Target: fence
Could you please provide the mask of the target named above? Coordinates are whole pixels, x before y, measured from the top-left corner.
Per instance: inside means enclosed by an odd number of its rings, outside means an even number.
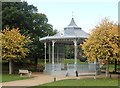
[[[88,64],[78,64],[80,65],[76,64],[78,65],[72,64],[67,64],[67,69],[63,69],[65,70],[61,69],[64,67],[64,64],[56,63],[57,64],[52,65],[54,64],[46,64],[44,72],[48,74],[52,74],[56,75],[54,74],[60,75],[62,73],[63,75],[63,72],[65,76],[66,73],[70,75],[75,75],[73,76],[77,75],[75,73],[77,70],[79,73],[84,75],[85,74],[91,74],[92,73],[97,74],[97,72],[99,69],[99,64],[90,63]]]
[[[76,64],[78,65],[72,64],[67,64],[67,71],[69,75],[77,75],[75,73],[76,71],[79,72],[80,75],[91,74],[99,74],[97,72],[99,69],[99,64],[89,63],[87,64],[78,64],[80,65]]]

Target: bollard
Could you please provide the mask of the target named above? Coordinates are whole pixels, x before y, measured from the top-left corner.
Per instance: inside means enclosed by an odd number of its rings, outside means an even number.
[[[76,77],[78,77],[78,72],[76,70],[75,74],[76,72]]]
[[[56,81],[56,77],[54,77],[54,83]]]
[[[110,78],[112,78],[111,74],[110,73]]]

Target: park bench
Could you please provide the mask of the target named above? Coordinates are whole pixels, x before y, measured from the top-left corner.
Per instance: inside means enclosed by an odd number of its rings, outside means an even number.
[[[31,71],[19,69],[19,73],[21,77],[24,75],[28,75],[28,77],[30,77],[32,73]]]
[[[97,73],[95,71],[89,72],[84,72],[76,71],[75,74],[76,72],[76,77],[81,76],[93,76],[94,78],[95,80],[96,78]]]

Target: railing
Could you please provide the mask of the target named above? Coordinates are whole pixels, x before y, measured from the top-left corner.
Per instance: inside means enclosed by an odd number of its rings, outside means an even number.
[[[46,64],[46,68],[45,66],[46,69],[44,70],[51,71],[61,71],[61,64]]]
[[[75,71],[78,71],[80,73],[84,73],[82,74],[87,73],[96,73],[97,71],[98,69],[99,71],[99,64],[90,63],[86,64],[78,64],[80,65],[76,64],[78,65],[72,64],[67,64],[67,69],[64,69],[63,71],[64,64],[58,63],[54,63],[56,64],[46,64],[46,65],[45,69],[46,67],[45,71],[53,73],[51,72],[55,73],[56,72],[60,72],[59,73],[64,71],[65,73],[68,72],[70,74],[74,74],[75,76]]]
[[[67,72],[70,74],[74,74],[76,70],[77,71],[80,73],[97,73],[97,72],[99,69],[99,64],[90,63],[88,64],[78,64],[80,65],[76,64],[78,65],[72,64],[67,64]]]

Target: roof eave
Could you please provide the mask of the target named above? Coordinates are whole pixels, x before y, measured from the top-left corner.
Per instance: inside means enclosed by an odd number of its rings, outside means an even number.
[[[65,36],[61,37],[63,36],[59,37],[46,37],[40,38],[40,42],[41,41],[53,40],[60,39],[69,39],[82,38],[83,39],[84,38],[88,38],[88,36],[78,36],[80,37],[76,36],[69,36],[63,37]]]

